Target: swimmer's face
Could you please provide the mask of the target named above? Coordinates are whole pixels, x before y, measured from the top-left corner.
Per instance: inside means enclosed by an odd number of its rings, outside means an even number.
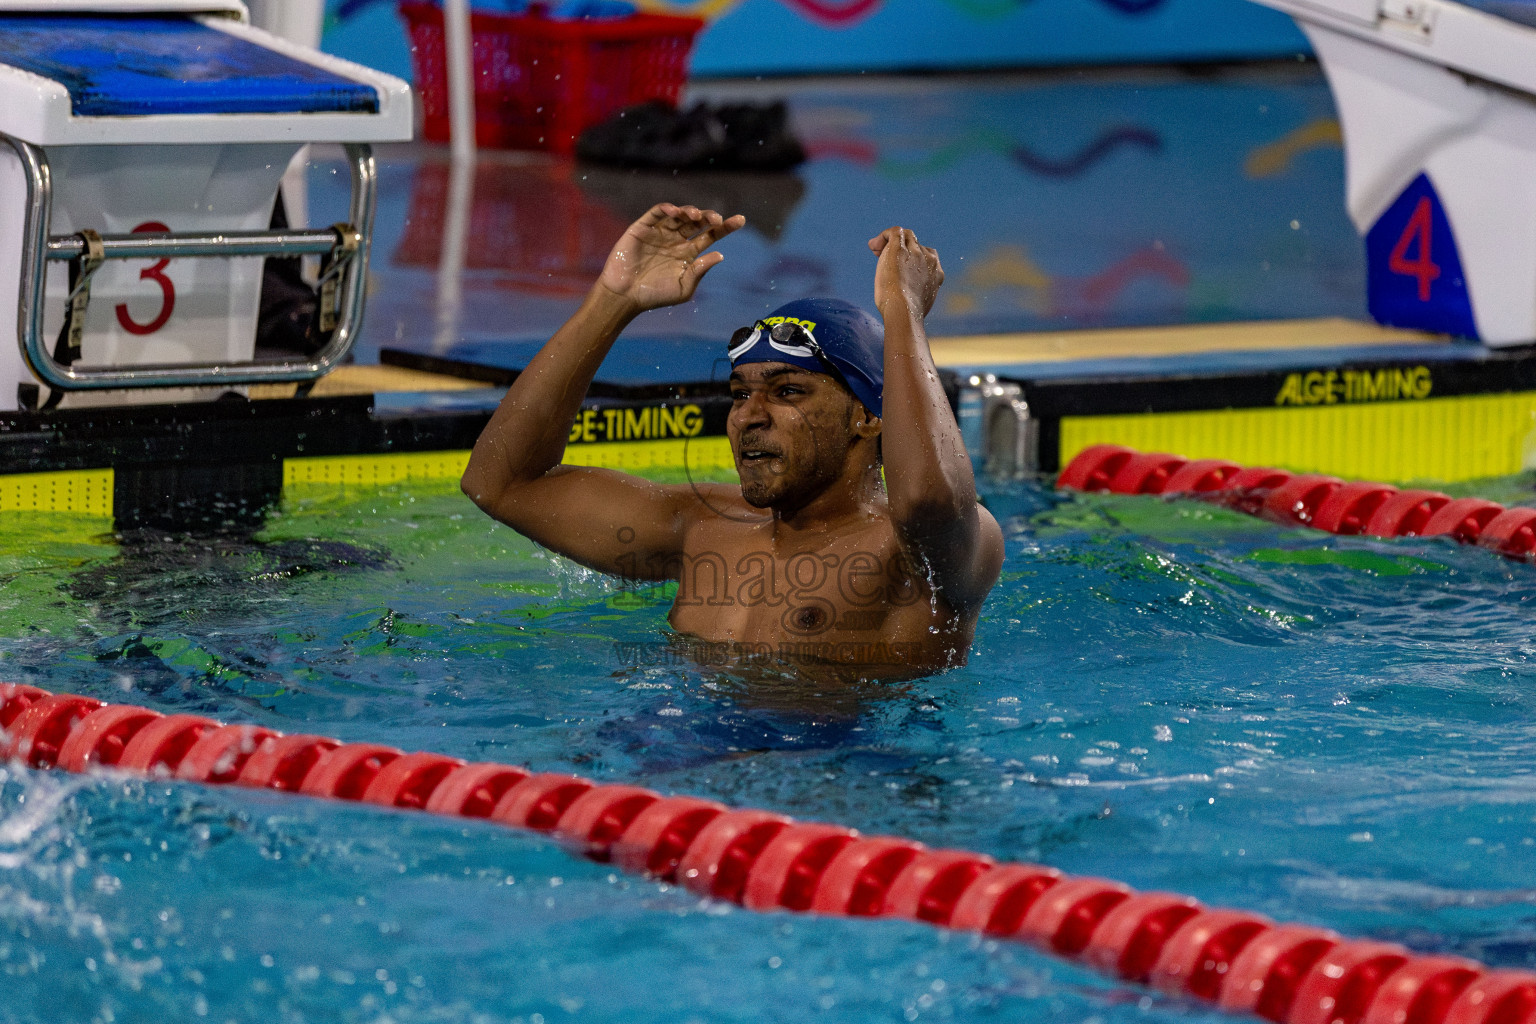
[[[758,362],[737,367],[730,376],[732,407],[726,427],[745,500],[757,508],[795,509],[803,506],[837,480],[845,470],[849,449],[858,438],[851,426],[863,406],[833,377],[777,362]]]

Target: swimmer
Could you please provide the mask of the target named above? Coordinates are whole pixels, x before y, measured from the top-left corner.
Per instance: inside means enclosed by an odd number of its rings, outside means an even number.
[[[745,217],[659,203],[626,230],[581,306],[521,372],[475,445],[461,486],[482,510],[543,546],[599,571],[634,581],[677,581],[669,622],[676,631],[713,652],[848,665],[867,677],[912,675],[964,663],[984,599],[999,576],[1004,551],[1000,527],[977,499],[972,467],[929,351],[923,323],[945,278],[938,255],[905,229],[893,226],[868,242],[877,256],[873,298],[883,321],[839,299],[799,299],[736,331],[728,345],[732,403],[726,430],[741,484],[664,485],[612,470],[561,465],[573,421],[602,360],[628,324],[644,311],[689,301],[703,277],[725,257],[710,247],[745,224]]]

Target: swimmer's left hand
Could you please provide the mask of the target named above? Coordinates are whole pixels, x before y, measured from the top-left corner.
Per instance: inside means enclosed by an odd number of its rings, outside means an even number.
[[[930,312],[945,277],[936,249],[919,244],[913,231],[893,226],[869,241],[870,250],[879,256],[874,287],[876,305],[884,317],[889,302],[902,301],[911,309],[919,310],[924,318]]]

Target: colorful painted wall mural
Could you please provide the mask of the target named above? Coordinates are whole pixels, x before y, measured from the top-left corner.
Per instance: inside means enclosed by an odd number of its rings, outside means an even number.
[[[1303,317],[1366,317],[1362,245],[1343,208],[1343,159],[1336,116],[1321,70],[1311,63],[1258,66],[1211,75],[1161,69],[905,80],[813,79],[781,82],[792,120],[812,159],[788,173],[626,171],[564,161],[487,154],[464,181],[457,181],[444,149],[392,149],[383,155],[370,310],[358,348],[365,361],[385,347],[521,367],[577,305],[624,226],[659,199],[745,213],[749,225],[720,246],[726,257],[689,304],[645,314],[608,358],[599,379],[610,384],[709,379],[732,331],[795,296],[830,295],[869,305],[874,261],[865,242],[893,222],[910,227],[942,254],[948,278],[928,321],[934,336]],[[335,161],[316,166],[311,177],[315,223],[343,218],[347,196],[345,166]],[[462,223],[462,259],[455,266],[443,238],[450,224]],[[719,102],[754,87],[720,82],[700,90]],[[445,265],[460,288],[452,310],[438,300]]]
[[[843,73],[1084,64],[1219,60],[1286,56],[1308,52],[1304,38],[1287,17],[1244,0],[636,0],[641,9],[697,15],[709,22],[694,51],[691,71],[696,75],[768,75],[830,72]],[[324,45],[331,52],[409,78],[409,48],[392,0],[329,0]],[[503,7],[501,0],[481,0],[489,10]]]

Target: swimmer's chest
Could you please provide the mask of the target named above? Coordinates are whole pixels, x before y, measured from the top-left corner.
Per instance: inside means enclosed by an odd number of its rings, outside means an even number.
[[[888,528],[878,528],[811,547],[773,545],[759,530],[706,530],[693,536],[680,566],[677,594],[670,619],[675,629],[719,639],[754,640],[788,637],[827,639],[840,634],[888,633],[911,619],[926,624],[932,613],[929,589]]]

